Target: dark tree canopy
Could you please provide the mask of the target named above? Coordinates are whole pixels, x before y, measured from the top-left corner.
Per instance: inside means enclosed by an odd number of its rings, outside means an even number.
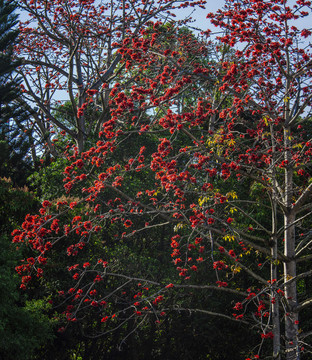
[[[26,111],[17,101],[20,91],[20,85],[21,79],[16,77],[15,71],[21,63],[21,59],[13,59],[13,48],[16,43],[19,32],[17,25],[18,23],[18,15],[16,14],[17,4],[15,2],[0,0],[0,177],[11,177],[14,182],[21,185],[25,182],[31,162],[28,156],[30,147],[28,134],[32,131],[24,126],[28,116]]]

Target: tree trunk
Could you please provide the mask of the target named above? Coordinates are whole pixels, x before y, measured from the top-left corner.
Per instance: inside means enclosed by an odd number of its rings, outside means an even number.
[[[284,248],[284,255],[291,259],[290,261],[284,263],[284,272],[285,294],[287,305],[287,313],[285,319],[286,356],[286,360],[299,360],[300,358],[298,339],[298,312],[296,311],[297,303],[297,297],[296,280],[286,283],[291,279],[293,279],[296,275],[295,246],[295,227],[293,224],[295,220],[295,216],[292,212],[284,216],[284,224],[285,228],[284,235],[284,239],[285,243]]]
[[[272,331],[274,335],[273,342],[273,359],[276,360],[280,360],[281,339],[280,324],[280,322],[279,301],[276,301],[271,303],[272,309],[271,308],[272,314],[272,323],[273,327]],[[271,250],[272,255],[271,276],[271,282],[273,281],[272,280],[277,278],[277,267],[276,262],[277,254],[277,247],[275,244],[274,246]],[[275,297],[277,295],[272,291],[271,297]],[[275,243],[276,245],[276,240]]]
[[[287,306],[287,311],[285,319],[286,360],[299,360],[300,356],[298,342],[298,312],[296,311],[297,305],[297,295],[296,280],[286,283],[291,279],[296,278],[296,272],[295,249],[296,245],[295,230],[295,223],[296,215],[293,209],[293,189],[294,185],[293,180],[293,166],[290,165],[292,160],[291,153],[290,128],[287,125],[284,129],[284,136],[285,158],[286,164],[284,181],[285,197],[285,205],[286,209],[284,215],[284,255],[290,260],[284,262],[284,273],[285,295]]]

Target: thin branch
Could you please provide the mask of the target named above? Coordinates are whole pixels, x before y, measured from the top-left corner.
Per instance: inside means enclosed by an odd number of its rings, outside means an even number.
[[[180,311],[185,311],[190,313],[194,312],[198,313],[202,313],[207,315],[219,317],[232,321],[242,323],[248,325],[249,325],[249,322],[239,319],[237,319],[221,313],[213,312],[201,309],[193,309],[181,308],[177,308],[173,310]]]
[[[300,303],[296,308],[297,311],[300,311],[305,308],[310,306],[311,304],[312,306],[312,298],[310,298]]]
[[[300,197],[299,197],[295,203],[295,204],[292,209],[292,211],[296,213],[304,203],[306,199],[310,194],[312,190],[312,183],[310,183],[308,187],[304,190]]]

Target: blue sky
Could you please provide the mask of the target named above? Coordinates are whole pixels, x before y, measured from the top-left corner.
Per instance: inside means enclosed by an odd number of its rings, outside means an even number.
[[[194,22],[194,27],[197,27],[201,29],[206,30],[207,28],[211,28],[211,29],[215,28],[215,27],[211,25],[209,20],[207,18],[206,20],[206,15],[210,12],[215,12],[219,9],[223,7],[225,0],[207,0],[206,9],[197,8],[192,15],[192,17],[195,21]],[[192,11],[191,9],[186,9],[179,11],[179,18],[183,18],[187,16],[189,16]]]
[[[195,10],[192,16],[195,21],[193,26],[199,27],[203,29],[206,29],[211,26],[209,21],[206,18],[207,13],[211,12],[215,12],[217,10],[222,7],[225,2],[225,0],[207,0],[206,9],[207,10],[199,9]],[[183,18],[190,15],[192,11],[191,7],[190,9],[184,9],[179,11],[179,18]],[[27,13],[20,12],[20,20],[24,21],[28,18]]]
[[[212,26],[206,18],[207,13],[212,12],[216,12],[218,9],[222,8],[225,3],[225,0],[207,0],[206,10],[201,9],[197,9],[192,16],[197,20],[193,23],[198,27],[205,30],[205,29],[209,28],[212,30],[217,28]],[[295,26],[301,29],[306,28],[311,29],[312,25],[312,14],[309,15],[295,22]],[[190,14],[190,9],[181,11],[182,17],[186,16]],[[296,4],[296,0],[288,0],[286,5],[292,6]]]

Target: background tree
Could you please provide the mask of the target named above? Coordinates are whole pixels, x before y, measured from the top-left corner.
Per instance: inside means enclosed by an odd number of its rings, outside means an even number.
[[[18,34],[17,23],[17,16],[14,12],[17,6],[14,2],[2,1],[0,3],[0,17],[1,21],[0,30],[0,165],[0,177],[11,177],[14,182],[20,185],[24,184],[31,166],[30,155],[30,148],[31,130],[26,127],[27,114],[16,101],[20,93],[20,80],[13,76],[17,67],[21,64],[21,60],[14,60],[12,56],[13,52],[13,47],[16,42]]]

